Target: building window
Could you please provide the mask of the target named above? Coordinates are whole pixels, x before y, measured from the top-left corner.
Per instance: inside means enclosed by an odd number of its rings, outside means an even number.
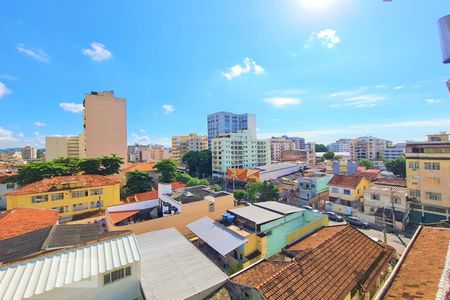
[[[440,178],[436,177],[426,177],[425,179],[424,177],[424,181],[429,184],[436,185],[440,185],[441,182]]]
[[[31,197],[32,203],[39,203],[48,202],[48,195],[40,195],[38,196],[33,196]]]
[[[339,193],[339,189],[335,187],[333,187],[332,190],[333,193]]]
[[[410,161],[409,164],[408,163],[410,169],[419,169],[419,162],[417,161]]]
[[[88,203],[80,203],[78,204],[73,204],[73,211],[78,211],[88,209],[89,207]]]
[[[374,200],[380,200],[380,194],[371,194],[371,199]]]
[[[97,201],[93,201],[90,203],[90,207],[93,208],[99,208],[103,206],[103,201],[101,200]]]
[[[15,183],[7,183],[6,185],[6,189],[10,190],[8,189],[14,189],[15,187]]]
[[[351,193],[351,191],[347,189],[344,189],[344,194],[346,195],[350,195]]]
[[[110,273],[104,275],[104,283],[105,285],[121,279],[125,277],[131,276],[131,267],[125,267],[127,268],[122,268],[114,271]]]
[[[428,170],[440,170],[440,163],[435,163],[425,162],[424,165],[425,169]]]
[[[410,197],[416,198],[420,198],[420,190],[411,190],[409,191]]]
[[[441,201],[441,193],[436,193],[426,192],[426,198],[430,200],[437,201]]]
[[[55,207],[51,209],[59,210],[57,211],[60,213],[67,213],[69,211],[68,206],[61,206],[59,207]]]
[[[90,190],[90,194],[91,196],[96,195],[102,195],[103,193],[103,189],[101,188],[97,188],[99,189],[92,189]]]
[[[53,194],[51,195],[51,199],[52,201],[63,200],[64,198],[64,193],[55,193],[57,194]]]
[[[72,194],[72,198],[76,198],[87,197],[88,195],[88,190],[83,190],[79,191],[73,191]]]

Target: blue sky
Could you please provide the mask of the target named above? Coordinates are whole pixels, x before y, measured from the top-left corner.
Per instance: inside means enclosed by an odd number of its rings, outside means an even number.
[[[450,131],[450,97],[444,82],[450,78],[450,65],[442,64],[436,21],[450,12],[450,1],[394,0],[390,3],[379,0],[277,0],[175,1],[4,1],[0,14],[0,112],[0,148],[30,144],[42,147],[45,135],[78,134],[82,129],[80,105],[86,92],[114,89],[116,96],[128,98],[128,144],[134,141],[169,144],[171,136],[193,132],[206,134],[206,115],[218,111],[249,112],[257,114],[258,135],[263,138],[279,134],[301,135],[312,141],[328,143],[341,137],[354,137],[369,134],[399,142],[408,139],[423,139],[426,133],[444,130]]]

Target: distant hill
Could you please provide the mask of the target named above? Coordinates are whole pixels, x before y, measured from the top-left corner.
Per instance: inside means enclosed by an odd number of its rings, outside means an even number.
[[[10,148],[0,149],[0,153],[10,152],[21,151],[21,148],[19,147],[15,147],[17,148]]]

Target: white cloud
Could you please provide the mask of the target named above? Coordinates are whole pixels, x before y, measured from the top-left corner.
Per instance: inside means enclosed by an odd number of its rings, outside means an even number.
[[[385,100],[385,96],[381,95],[377,93],[373,93],[369,92],[369,87],[361,87],[353,90],[341,91],[332,93],[327,96],[330,98],[337,98],[338,102],[330,105],[330,106],[335,108],[339,107],[356,108],[372,107],[376,106],[381,102]]]
[[[12,92],[12,90],[8,88],[1,82],[0,83],[0,99],[6,95],[9,94],[13,93]]]
[[[50,62],[50,58],[48,54],[43,51],[39,49],[34,49],[34,50],[27,48],[22,44],[19,44],[16,49],[20,52],[36,60],[44,63],[48,63]]]
[[[264,68],[256,63],[253,59],[246,57],[243,62],[243,65],[238,64],[231,67],[230,67],[228,72],[222,72],[221,74],[226,78],[229,80],[233,79],[233,78],[241,76],[242,74],[252,72],[257,75],[262,74],[265,72]]]
[[[297,98],[285,97],[270,97],[272,98],[267,98],[263,100],[264,102],[269,104],[276,108],[284,108],[290,106],[297,105],[301,104],[301,100]]]
[[[16,77],[8,74],[0,74],[0,79],[2,79],[12,81],[17,79]]]
[[[163,108],[165,114],[169,114],[173,112],[175,110],[175,106],[171,104],[165,104],[161,107]]]
[[[440,99],[428,98],[424,100],[427,104],[436,104],[442,102],[442,99]]]
[[[14,136],[13,132],[3,128],[4,127],[0,127],[0,144],[8,143],[9,142],[14,142],[18,141],[18,139],[14,137]]]
[[[46,123],[37,121],[33,123],[35,126],[40,127],[45,127],[46,125]]]
[[[146,133],[146,130],[143,128],[142,127],[139,131],[142,133]]]
[[[78,113],[82,112],[84,108],[82,103],[70,103],[64,102],[66,103],[60,103],[59,106],[65,111],[73,112],[74,113]]]
[[[399,86],[395,86],[394,89],[396,90],[403,89],[407,87],[406,85],[397,85]]]
[[[304,46],[305,49],[311,48],[313,44],[317,41],[318,42],[323,46],[330,49],[334,47],[340,43],[341,41],[340,37],[337,35],[336,30],[330,29],[326,29],[318,32],[313,32],[305,43]]]
[[[84,55],[88,56],[94,61],[100,62],[103,61],[108,60],[112,58],[112,53],[108,50],[106,48],[103,44],[97,42],[93,42],[90,44],[92,48],[82,49],[83,56]]]

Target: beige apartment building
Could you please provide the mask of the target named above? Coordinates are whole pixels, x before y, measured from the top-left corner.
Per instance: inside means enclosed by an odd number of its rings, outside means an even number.
[[[427,142],[408,142],[406,148],[406,166],[408,195],[410,200],[410,222],[418,224],[422,222],[425,223],[436,222],[450,218],[450,147],[449,134],[444,133],[429,135]]]
[[[392,144],[392,142],[374,137],[368,136],[364,136],[350,141],[350,148],[349,146],[350,154],[350,159],[354,160],[367,159],[373,160],[378,159],[382,157],[385,149]]]
[[[283,151],[292,150],[296,150],[296,145],[294,141],[288,139],[281,137],[283,138],[271,138],[270,140],[271,160],[272,162],[279,161],[281,160]]]
[[[83,134],[77,136],[50,136],[46,137],[45,141],[46,145],[46,152],[45,157],[46,161],[53,160],[59,158],[66,158],[70,157],[77,158],[84,158],[84,141]]]
[[[172,136],[172,158],[178,161],[182,159],[183,155],[190,151],[199,151],[208,149],[208,136],[201,136],[194,133],[192,133],[186,136]]]
[[[173,157],[170,150],[166,148],[162,145],[134,145],[128,145],[128,162],[155,162],[164,159],[169,159]]]
[[[116,98],[113,91],[105,91],[101,92],[93,92],[85,95],[84,104],[84,113],[83,117],[85,156],[88,158],[92,157],[107,156],[114,154],[126,160],[127,158],[127,128],[126,105],[126,98]]]

